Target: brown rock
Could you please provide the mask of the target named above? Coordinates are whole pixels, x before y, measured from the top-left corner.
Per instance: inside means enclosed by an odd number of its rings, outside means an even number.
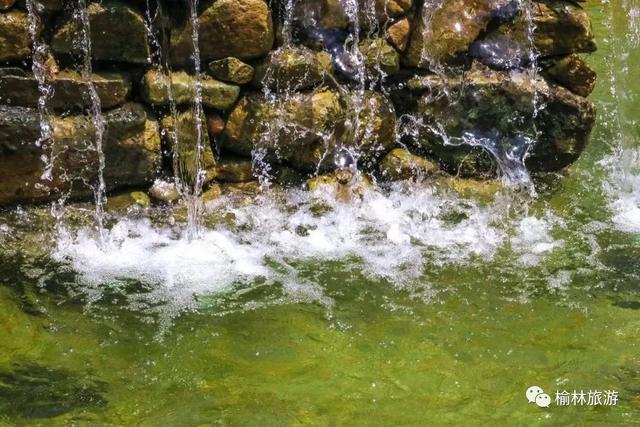
[[[590,96],[595,87],[597,76],[596,72],[581,58],[577,54],[573,54],[559,60],[547,69],[546,72],[552,79],[573,92],[584,97]]]
[[[14,5],[15,1],[16,0],[0,0],[0,10],[7,10],[11,8]]]
[[[85,183],[95,183],[97,179],[98,157],[95,151],[95,127],[86,115],[52,119],[53,143],[45,144],[51,151],[42,148],[34,143],[40,138],[40,122],[37,110],[29,108],[0,106],[0,205],[46,201],[67,193],[74,197],[89,197],[93,192]],[[149,120],[143,107],[138,104],[127,104],[122,107],[104,114],[106,125],[103,147],[105,159],[104,177],[108,190],[146,184],[152,181],[161,166],[161,150],[157,122]],[[41,179],[45,170],[42,155],[54,155],[53,167],[50,181]]]
[[[226,125],[224,119],[216,114],[207,116],[207,126],[209,134],[213,136],[221,134],[224,130]]]
[[[494,13],[505,2],[502,0],[444,0],[434,5],[430,2],[425,2],[415,20],[404,60],[406,64],[410,66],[426,67],[451,60],[456,54],[466,51],[471,43],[486,29]]]
[[[228,57],[235,57],[242,60],[252,59],[264,56],[269,52],[274,42],[274,33],[270,9],[264,0],[217,0],[199,16],[200,39],[200,50],[201,60],[205,62]],[[173,63],[181,65],[188,61],[193,50],[192,30],[189,23],[181,30],[174,31],[171,42]]]
[[[217,163],[217,169],[216,180],[225,183],[240,183],[252,181],[256,179],[253,172],[253,161],[246,159],[224,159]]]
[[[407,46],[409,39],[411,28],[410,23],[408,19],[403,19],[391,25],[387,30],[387,41],[399,51],[404,52]]]
[[[227,82],[239,84],[245,84],[251,82],[254,76],[255,71],[253,67],[243,62],[236,58],[229,57],[211,62],[209,65],[210,74],[215,78]]]
[[[14,68],[4,69],[0,68],[0,103],[9,105],[29,107],[37,107],[41,95],[38,87],[38,83],[33,74]],[[47,106],[56,110],[63,110],[80,109],[89,105],[90,99],[88,85],[77,72],[63,71],[51,76],[50,84],[53,90],[52,96],[47,102]],[[116,73],[99,73],[92,76],[93,83],[103,108],[108,109],[116,107],[125,103],[131,88],[131,84],[125,75]]]
[[[15,10],[5,13],[0,13],[0,62],[9,61],[17,61],[29,58],[31,55],[31,37],[29,32],[28,19],[26,12]]]

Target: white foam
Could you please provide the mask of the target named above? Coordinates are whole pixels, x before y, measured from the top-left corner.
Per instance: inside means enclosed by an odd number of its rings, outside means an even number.
[[[528,216],[521,219],[516,229],[516,233],[511,240],[511,245],[515,252],[519,254],[521,263],[527,266],[533,266],[539,264],[545,255],[562,244],[562,241],[556,241],[551,234],[554,225],[561,221],[548,211],[544,217],[539,218]]]
[[[204,230],[200,239],[188,242],[176,226],[157,226],[146,220],[122,219],[106,233],[106,241],[100,244],[90,231],[68,232],[60,237],[54,258],[68,264],[79,276],[81,282],[94,289],[124,279],[135,279],[154,286],[156,297],[177,301],[179,305],[188,306],[194,294],[215,293],[231,289],[235,284],[268,281],[283,283],[286,291],[306,300],[312,294],[317,301],[323,298],[317,290],[301,292],[303,281],[293,263],[304,262],[320,263],[347,260],[350,268],[356,268],[371,277],[381,278],[402,286],[419,277],[431,266],[452,263],[465,264],[474,260],[489,260],[509,239],[509,227],[497,206],[480,207],[476,204],[439,194],[429,187],[415,187],[409,190],[395,190],[386,195],[373,191],[366,194],[362,202],[348,204],[335,202],[331,194],[312,195],[301,191],[291,191],[283,198],[263,196],[255,205],[231,208],[224,200],[214,206],[235,218],[233,224]],[[548,231],[551,225],[546,219],[526,218],[519,223],[517,235],[511,239],[523,257],[530,253],[539,258],[555,245]],[[453,210],[457,213],[455,221],[445,219]],[[327,205],[325,209],[318,210],[319,203]]]
[[[609,181],[605,182],[604,187],[606,192],[612,196],[612,200],[609,206],[613,214],[612,221],[616,229],[626,232],[635,233],[640,233],[640,174],[632,169],[638,166],[637,160],[640,159],[640,153],[635,150],[624,150],[618,154],[605,159],[602,164],[611,170],[611,175]]]

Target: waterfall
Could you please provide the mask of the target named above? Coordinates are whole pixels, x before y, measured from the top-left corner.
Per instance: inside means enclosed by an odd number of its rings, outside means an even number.
[[[161,39],[164,29],[160,28],[156,25],[156,21],[164,17],[162,6],[159,0],[155,1],[155,10],[152,14],[152,8],[149,0],[146,0],[145,26],[147,31],[150,46],[154,51],[151,58],[151,62],[159,76],[167,76],[160,79],[160,84],[166,84],[165,89],[168,96],[169,113],[174,125],[172,128],[162,130],[168,134],[172,145],[173,153],[174,180],[179,190],[183,190],[179,184],[181,181],[179,174],[180,169],[179,162],[180,161],[177,148],[180,146],[180,136],[178,130],[178,109],[173,86],[173,74],[167,51],[169,49],[162,49],[165,44]]]
[[[192,30],[194,78],[193,89],[194,94],[193,101],[193,110],[196,140],[195,155],[193,168],[196,172],[192,182],[187,183],[183,181],[189,166],[184,164],[184,159],[176,158],[177,168],[177,174],[180,178],[178,183],[182,194],[186,200],[188,213],[187,235],[190,240],[197,237],[200,231],[200,225],[202,210],[202,203],[201,196],[206,176],[206,172],[202,166],[202,162],[205,145],[209,141],[204,141],[205,137],[203,117],[204,113],[202,101],[201,64],[199,39],[198,0],[190,0],[189,20]],[[179,125],[175,120],[174,125],[176,132]]]
[[[106,186],[104,178],[105,158],[103,145],[106,127],[105,119],[102,113],[101,101],[98,95],[93,81],[92,60],[92,46],[90,21],[87,7],[86,0],[77,0],[77,7],[74,12],[74,18],[79,22],[78,40],[82,50],[81,74],[83,79],[87,86],[90,104],[89,105],[89,113],[95,130],[94,143],[94,149],[96,153],[98,161],[97,182],[94,186],[95,212],[96,224],[101,240],[104,240],[105,233],[104,224],[104,210],[106,202]]]
[[[610,177],[604,184],[604,190],[612,196],[610,207],[614,214],[613,220],[618,228],[636,232],[640,230],[640,148],[637,141],[640,134],[637,130],[638,123],[637,114],[634,114],[639,96],[627,90],[633,81],[640,59],[640,4],[636,1],[623,0],[620,8],[612,5],[610,0],[602,0],[601,5],[606,11],[604,24],[608,31],[608,35],[603,41],[603,47],[606,51],[608,94],[610,101],[603,105],[603,116],[607,118],[602,121],[612,145],[613,155],[603,160],[603,164],[609,171]]]
[[[49,82],[47,62],[50,54],[49,47],[43,40],[40,34],[42,27],[42,23],[37,6],[33,0],[27,0],[26,5],[28,13],[29,23],[29,30],[32,42],[32,71],[38,83],[38,88],[40,95],[38,102],[38,109],[40,125],[40,138],[36,141],[36,145],[41,148],[43,152],[42,159],[44,164],[44,168],[39,185],[43,191],[51,192],[46,183],[52,181],[53,167],[54,159],[52,150],[53,140],[53,131],[50,118],[51,116],[48,105],[49,101],[53,95],[53,88]]]
[[[437,123],[433,125],[425,124],[421,117],[402,116],[401,133],[414,139],[419,135],[419,129],[426,127],[431,133],[439,136],[445,145],[480,147],[491,155],[495,162],[503,182],[509,187],[526,192],[535,197],[535,190],[525,163],[530,150],[535,144],[539,133],[535,123],[539,113],[544,109],[538,89],[539,72],[537,51],[534,38],[536,27],[534,20],[534,5],[532,0],[517,1],[517,8],[521,11],[525,25],[525,31],[527,67],[513,70],[510,73],[517,73],[519,79],[526,79],[533,92],[531,100],[531,111],[528,117],[518,117],[530,124],[515,135],[503,135],[498,132],[480,132],[475,129],[468,129],[460,136],[447,135],[444,127]],[[420,48],[418,66],[423,68],[427,67],[429,71],[434,73],[443,81],[452,81],[452,76],[464,86],[465,74],[460,66],[447,64],[436,54],[430,51],[430,45],[425,42]],[[419,16],[423,39],[428,41],[432,34],[432,20],[444,5],[443,0],[424,0]],[[454,105],[457,101],[458,93],[453,93],[459,85],[444,84],[442,88],[443,95]],[[501,7],[507,7],[508,3],[504,3]]]

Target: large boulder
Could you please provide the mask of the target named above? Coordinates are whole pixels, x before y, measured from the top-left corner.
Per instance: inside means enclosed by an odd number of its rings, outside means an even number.
[[[242,60],[258,58],[266,55],[272,48],[274,41],[274,35],[272,19],[270,9],[264,0],[218,0],[202,12],[198,18],[199,24],[200,55],[203,62],[207,62],[228,57],[235,57]],[[182,29],[174,31],[171,40],[171,52],[173,62],[177,65],[187,65],[193,52],[192,25],[188,20]]]
[[[96,128],[90,118],[85,116],[56,117],[51,119],[54,140],[41,146],[35,142],[40,139],[40,124],[38,111],[32,108],[0,106],[0,205],[41,202],[53,199],[62,194],[68,194],[72,197],[87,197],[93,193],[86,183],[95,183],[97,179],[99,160],[95,147]],[[103,143],[105,162],[104,177],[108,190],[124,187],[149,184],[153,180],[161,165],[161,150],[157,123],[149,118],[140,104],[127,104],[122,107],[104,114],[106,126]],[[42,158],[54,158],[50,181],[42,179],[46,169]]]
[[[595,120],[595,108],[590,101],[562,87],[551,84],[539,77],[532,80],[524,73],[519,75],[493,71],[480,66],[461,76],[452,77],[428,76],[417,79],[419,83],[413,82],[408,85],[420,93],[412,109],[417,121],[418,143],[426,150],[434,154],[450,172],[468,176],[480,176],[492,174],[496,168],[496,159],[507,162],[524,153],[525,144],[531,144],[526,162],[527,167],[534,171],[558,171],[576,160],[586,145]]]
[[[120,2],[107,0],[99,3],[90,3],[87,7],[90,29],[92,56],[94,60],[125,62],[137,64],[149,64],[151,55],[147,39],[147,33],[144,17],[135,9]],[[79,24],[77,19],[69,19],[55,33],[52,40],[52,47],[55,52],[61,54],[73,54],[84,47],[76,43],[79,32]]]
[[[532,40],[535,55],[542,57],[552,57],[577,53],[587,53],[597,50],[590,17],[582,7],[570,1],[558,0],[542,0],[536,2],[531,10],[530,19],[524,11],[513,22],[502,25],[486,34],[483,38],[473,43],[470,50],[472,55],[477,58],[486,65],[501,69],[515,68],[524,65],[529,62],[532,55]]]
[[[146,102],[153,105],[165,105],[169,104],[172,96],[175,103],[179,105],[188,105],[193,103],[195,98],[195,78],[184,72],[173,72],[170,77],[154,69],[147,72],[143,79],[142,95]],[[202,104],[207,107],[213,108],[219,110],[226,110],[233,106],[240,94],[240,87],[222,82],[203,75],[200,81]],[[168,90],[171,86],[172,91]]]
[[[573,54],[559,59],[554,59],[549,67],[545,69],[545,74],[555,81],[577,94],[585,97],[590,95],[595,87],[597,76],[596,72],[578,55]]]
[[[29,31],[28,17],[26,13],[18,10],[14,10],[6,13],[0,13],[0,62],[11,61],[17,61],[29,58],[31,55],[31,37]]]
[[[323,168],[333,168],[334,157],[347,149],[365,165],[388,151],[395,143],[395,112],[390,101],[381,94],[368,92],[363,96],[356,93],[339,94],[328,89],[309,94],[299,93],[288,96],[283,96],[272,102],[257,94],[244,97],[230,114],[222,139],[225,148],[237,154],[249,156],[255,148],[263,150],[280,160],[285,160],[302,170],[314,170],[319,166]]]
[[[494,17],[500,13],[503,8],[508,8],[512,0],[443,0],[439,2],[424,2],[414,22],[410,39],[404,59],[406,65],[425,68],[452,60],[457,54],[467,51],[470,45],[483,32]]]
[[[37,81],[32,73],[28,73],[18,68],[0,68],[0,104],[29,107],[37,107],[41,95]],[[86,107],[90,102],[89,88],[87,83],[77,72],[63,71],[53,76],[49,82],[53,90],[50,98],[47,102],[48,107],[57,110],[63,110],[80,109]],[[113,108],[125,103],[131,88],[130,82],[125,75],[117,73],[97,73],[92,75],[92,81],[101,102],[102,108],[107,109]]]
[[[321,30],[345,30],[354,19],[353,12],[346,9],[353,6],[341,0],[299,0],[294,3],[293,17],[297,24],[303,26],[313,23]],[[377,23],[385,23],[408,12],[413,4],[413,0],[357,0],[359,14],[358,18],[360,27],[367,27]]]

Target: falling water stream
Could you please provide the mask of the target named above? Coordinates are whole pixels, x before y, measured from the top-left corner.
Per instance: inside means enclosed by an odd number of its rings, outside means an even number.
[[[423,425],[431,421],[445,425],[630,425],[640,416],[639,297],[640,271],[640,123],[640,27],[640,3],[636,0],[605,0],[582,3],[593,19],[599,50],[587,58],[600,76],[592,98],[598,109],[598,121],[585,153],[563,176],[529,177],[521,167],[537,128],[523,128],[519,139],[502,144],[500,138],[471,134],[450,144],[479,144],[493,153],[507,181],[535,184],[536,194],[524,198],[509,188],[469,196],[434,183],[405,182],[368,192],[352,203],[339,202],[332,194],[271,186],[247,201],[231,194],[204,205],[200,202],[204,176],[184,180],[187,167],[176,160],[175,177],[188,206],[187,221],[178,220],[182,206],[105,212],[104,180],[99,173],[94,204],[68,203],[64,233],[56,234],[48,208],[32,207],[0,212],[0,412],[0,425],[211,425],[353,425]],[[339,75],[323,83],[350,97],[355,113],[365,105],[367,91],[381,82],[365,68],[359,49],[361,38],[383,34],[375,25],[374,1],[341,0],[350,19],[345,49],[357,66],[355,80]],[[621,398],[615,406],[556,406],[543,409],[527,403],[523,392],[536,384],[552,396],[563,390],[616,390]],[[81,22],[82,76],[89,88],[100,171],[105,167],[102,151],[105,126],[92,78],[90,30],[85,1],[78,0],[75,16]],[[33,70],[40,88],[41,145],[50,141],[49,88],[44,66],[47,48],[38,42],[36,2],[28,1],[34,50]],[[196,171],[202,172],[203,133],[198,0],[189,0],[195,78],[193,108],[198,155]],[[297,47],[293,9],[298,0],[286,0],[281,48]],[[154,18],[147,1],[147,27],[156,53],[153,68],[171,74],[161,42],[154,43]],[[538,59],[532,43],[526,51],[526,68],[515,71],[534,82],[539,76]],[[261,95],[275,105],[294,93],[264,84]],[[419,117],[404,117],[401,131],[415,138],[422,125]],[[545,107],[537,92],[533,92],[529,124]],[[263,135],[265,146],[287,122],[283,116]],[[108,248],[96,239],[91,210]],[[529,42],[535,30],[526,1]],[[450,77],[452,70],[437,65],[430,71]],[[352,111],[354,129],[364,125]],[[175,101],[169,112],[177,120]],[[359,161],[357,149],[348,154]]]
[[[91,27],[87,5],[85,0],[77,0],[77,5],[74,11],[74,15],[79,25],[79,29],[77,35],[82,57],[81,62],[81,75],[86,84],[88,92],[89,110],[89,114],[95,131],[94,138],[94,148],[97,161],[97,172],[96,183],[93,185],[95,205],[95,213],[96,227],[101,241],[105,240],[105,216],[104,212],[106,200],[106,185],[104,177],[105,161],[104,146],[104,140],[106,129],[106,123],[102,111],[101,101],[99,97],[93,80]]]
[[[32,71],[38,83],[38,88],[40,95],[38,102],[38,109],[40,124],[40,138],[36,143],[37,147],[42,147],[43,155],[44,170],[39,184],[44,191],[50,191],[46,184],[52,180],[54,164],[53,146],[53,132],[48,104],[53,94],[53,88],[49,82],[48,74],[52,71],[46,66],[50,58],[49,48],[40,35],[40,31],[42,27],[41,19],[34,0],[27,0],[26,5],[29,18],[29,31],[31,36],[33,53],[32,58]]]

